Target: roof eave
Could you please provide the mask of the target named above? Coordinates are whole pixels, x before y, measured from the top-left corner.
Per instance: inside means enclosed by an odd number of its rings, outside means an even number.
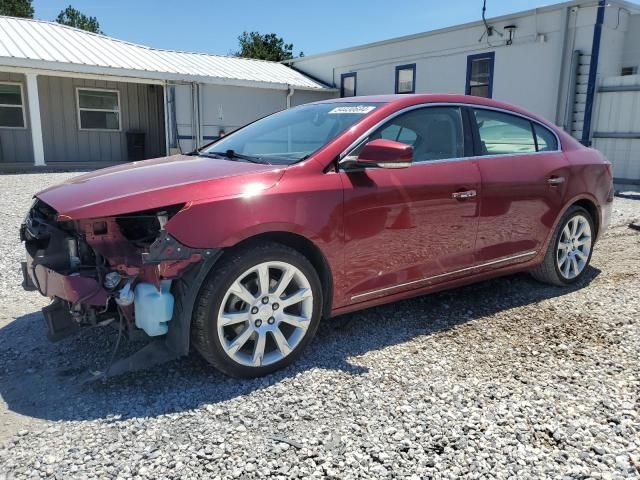
[[[270,82],[242,79],[182,74],[178,73],[164,72],[89,65],[10,57],[1,57],[0,62],[0,68],[3,66],[16,67],[28,69],[49,71],[53,73],[57,72],[74,73],[80,76],[84,74],[131,78],[133,83],[137,79],[145,79],[168,82],[184,82],[254,88],[277,90],[287,90],[292,86],[295,90],[316,91],[336,91],[336,89],[326,87],[321,85],[313,86],[274,82]]]

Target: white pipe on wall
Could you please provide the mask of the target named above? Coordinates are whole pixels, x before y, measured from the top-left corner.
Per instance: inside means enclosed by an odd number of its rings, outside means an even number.
[[[286,98],[286,107],[287,109],[291,108],[291,104],[292,98],[294,94],[295,90],[293,86],[289,85],[288,88],[288,92]]]
[[[43,139],[40,106],[37,79],[37,74],[33,73],[25,73],[28,100],[29,116],[35,166],[45,166]]]

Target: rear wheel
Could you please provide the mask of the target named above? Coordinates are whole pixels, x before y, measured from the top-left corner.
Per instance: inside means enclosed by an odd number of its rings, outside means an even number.
[[[253,377],[270,373],[291,363],[296,359],[315,334],[319,321],[322,302],[322,291],[318,275],[308,260],[297,251],[280,244],[268,243],[234,253],[213,271],[200,293],[195,309],[192,330],[193,344],[203,357],[224,373],[238,377]]]
[[[584,208],[577,206],[571,206],[558,224],[543,261],[531,274],[540,281],[560,286],[572,284],[580,280],[585,273],[590,262],[592,253],[594,225],[591,216]]]

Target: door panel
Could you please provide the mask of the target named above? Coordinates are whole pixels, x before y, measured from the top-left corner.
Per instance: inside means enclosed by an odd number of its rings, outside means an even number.
[[[455,199],[453,193],[465,191],[475,191],[480,195],[480,177],[477,161],[469,159],[418,163],[406,169],[369,169],[362,171],[342,172],[345,200],[345,268],[348,300],[361,301],[454,278],[455,276],[446,275],[427,281],[423,279],[450,273],[473,265],[476,233],[478,222],[478,196]],[[385,288],[383,292],[371,293]]]
[[[568,178],[568,170],[567,163],[562,153],[548,153],[544,154],[521,155],[500,157],[486,157],[479,160],[480,171],[482,178],[482,196],[477,244],[479,263],[502,257],[528,252],[539,251],[563,205],[566,182],[556,185],[550,185],[547,180],[553,176]]]
[[[475,109],[475,116],[479,128],[476,132],[482,156],[478,161],[482,180],[482,194],[477,242],[477,259],[479,264],[514,256],[513,262],[526,261],[541,249],[554,222],[562,207],[569,173],[568,164],[562,152],[557,150],[556,138],[545,128],[525,118],[504,113]]]

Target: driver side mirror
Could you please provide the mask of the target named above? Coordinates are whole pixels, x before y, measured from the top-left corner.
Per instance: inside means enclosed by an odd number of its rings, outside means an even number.
[[[385,139],[375,139],[364,145],[356,160],[356,165],[363,167],[400,168],[406,168],[410,166],[413,159],[414,151],[412,146],[391,140]]]

